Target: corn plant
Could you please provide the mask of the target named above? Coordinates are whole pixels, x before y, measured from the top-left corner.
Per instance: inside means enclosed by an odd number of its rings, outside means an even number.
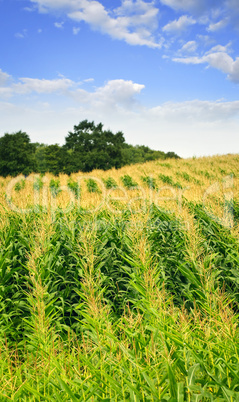
[[[23,178],[21,181],[16,183],[15,188],[14,186],[15,191],[19,192],[20,191],[25,188],[25,181]]]
[[[50,182],[49,186],[51,193],[53,197],[57,197],[57,196],[61,191],[60,187],[60,183],[59,179],[51,179]]]
[[[163,183],[173,187],[182,188],[181,184],[178,182],[174,182],[173,178],[171,176],[165,175],[160,173],[159,176],[160,179]]]
[[[43,188],[43,182],[40,177],[37,177],[34,182],[33,186],[34,190],[39,191]]]
[[[106,178],[108,179],[103,179],[103,181],[106,187],[106,189],[113,189],[118,187],[116,181],[111,177]]]
[[[123,176],[122,175],[121,180],[124,186],[128,189],[132,189],[137,188],[138,184],[134,181],[130,175],[127,174]]]
[[[147,186],[148,187],[151,189],[155,189],[153,190],[157,189],[156,180],[156,179],[150,176],[141,176],[141,179]]]
[[[86,180],[86,184],[87,186],[88,192],[93,193],[99,193],[101,192],[96,181],[95,180],[90,178]]]
[[[80,189],[79,184],[71,179],[69,179],[67,183],[68,188],[70,189],[77,199],[79,198],[80,194]]]
[[[212,203],[207,210],[196,198],[188,201],[185,197],[181,211],[165,211],[153,202],[135,215],[129,207],[116,214],[106,207],[87,214],[83,208],[74,207],[67,213],[58,208],[52,216],[39,208],[24,214],[6,208],[3,188],[1,188],[0,277],[0,401],[97,401],[101,400],[124,401],[239,401],[239,331],[238,322],[239,300],[239,243],[238,239],[239,205],[237,181],[234,200],[226,201],[226,207],[233,214],[234,227],[224,227],[218,219]],[[220,166],[227,171],[236,168],[237,157],[231,157],[233,166]],[[177,174],[165,179],[167,184],[175,186]],[[143,181],[149,188],[153,183],[148,175]],[[59,179],[52,179],[59,183],[53,187],[57,196],[60,185]],[[190,222],[189,228],[184,224],[183,213]],[[27,187],[17,196],[27,195]],[[70,184],[69,188],[74,192],[77,186]],[[204,185],[206,178],[202,174],[200,180]],[[225,202],[220,199],[219,206]],[[219,171],[216,165],[214,173]]]

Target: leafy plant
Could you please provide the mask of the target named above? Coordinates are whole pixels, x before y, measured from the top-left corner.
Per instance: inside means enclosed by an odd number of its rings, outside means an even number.
[[[18,181],[15,186],[14,188],[16,192],[17,191],[18,192],[25,188],[25,180],[23,179],[22,178],[20,182]]]
[[[137,188],[138,184],[133,180],[131,176],[126,174],[127,175],[122,176],[121,179],[121,180],[123,184],[126,188],[131,189]]]
[[[160,180],[164,183],[169,185],[173,187],[182,188],[181,184],[178,182],[174,182],[171,176],[168,176],[160,173],[159,176]]]
[[[108,177],[107,179],[103,179],[103,181],[106,187],[106,189],[110,189],[117,188],[118,186],[116,182],[112,177]]]
[[[60,180],[58,179],[51,179],[50,182],[49,186],[51,193],[54,196],[52,197],[56,197],[61,191],[60,186]]]
[[[69,179],[67,183],[68,188],[72,191],[76,198],[78,199],[80,195],[80,188],[78,182],[76,182],[71,179]]]
[[[88,192],[93,193],[100,193],[100,190],[96,181],[95,180],[90,178],[91,179],[87,179],[86,181]]]
[[[34,182],[33,186],[34,190],[39,191],[41,190],[43,186],[43,182],[40,177],[37,177],[35,181]]]
[[[160,166],[168,168],[171,168],[173,166],[169,163],[165,163],[167,162],[163,163],[160,163]]]
[[[156,180],[156,179],[150,176],[141,176],[141,180],[151,189],[157,189]]]

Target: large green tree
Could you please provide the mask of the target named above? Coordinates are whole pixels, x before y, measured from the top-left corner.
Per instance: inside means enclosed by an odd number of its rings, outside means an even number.
[[[65,170],[64,164],[66,161],[66,150],[58,144],[47,145],[43,144],[36,144],[36,150],[35,154],[36,164],[36,168],[37,172],[42,173],[50,172],[57,175]]]
[[[34,159],[35,146],[30,141],[30,139],[27,133],[21,131],[14,133],[10,134],[6,133],[3,137],[0,138],[0,175],[5,177],[9,175],[16,176],[21,173],[27,175],[35,170],[35,157]]]
[[[109,130],[103,130],[103,124],[99,123],[97,126],[93,121],[89,122],[88,120],[84,120],[75,126],[73,132],[69,132],[65,140],[64,148],[67,152],[67,159],[65,164],[66,168],[66,173],[81,171],[85,172],[89,172],[94,169],[101,169],[106,170],[114,167],[118,168],[122,166],[123,163],[122,158],[122,150],[125,140],[122,132],[118,132],[114,134]]]

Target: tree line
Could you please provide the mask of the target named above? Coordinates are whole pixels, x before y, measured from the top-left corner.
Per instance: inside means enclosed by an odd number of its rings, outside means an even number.
[[[29,136],[26,132],[19,131],[11,134],[6,133],[0,139],[0,176],[16,176],[21,173],[27,175],[33,172],[42,174],[49,172],[55,175],[62,173],[70,174],[80,171],[85,172],[89,172],[95,169],[100,169],[107,170],[114,167],[118,169],[123,166],[138,163],[159,159],[176,158],[180,157],[173,152],[165,152],[153,150],[146,146],[142,145],[138,145],[134,146],[126,143],[123,133],[120,131],[115,134],[108,130],[104,130],[102,122],[95,126],[94,121],[83,120],[70,131],[66,137],[64,145],[61,146],[57,144],[49,145],[42,143],[32,143]]]

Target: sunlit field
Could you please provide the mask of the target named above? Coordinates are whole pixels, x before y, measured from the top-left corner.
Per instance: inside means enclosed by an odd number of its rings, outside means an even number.
[[[212,157],[159,161],[125,167],[119,170],[97,171],[54,177],[50,174],[0,178],[0,252],[0,302],[1,310],[0,321],[0,401],[180,401],[239,401],[239,331],[238,327],[239,291],[239,154]]]

